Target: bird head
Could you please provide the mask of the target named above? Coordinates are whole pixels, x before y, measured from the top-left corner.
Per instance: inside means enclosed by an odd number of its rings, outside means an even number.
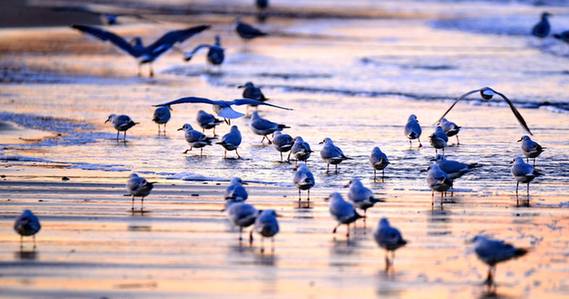
[[[415,121],[419,122],[418,121],[416,116],[417,115],[411,114],[408,119],[408,122]]]
[[[177,131],[186,130],[192,130],[193,128],[190,124],[186,123],[187,124],[184,124],[181,128],[177,129]]]
[[[251,82],[247,82],[243,85],[238,86],[238,88],[253,88],[254,86],[255,85]]]
[[[384,217],[382,217],[379,222],[379,226],[382,227],[389,227],[390,225],[388,219]]]
[[[525,135],[521,137],[517,142],[523,142],[521,141],[531,140],[529,136]]]
[[[320,142],[318,143],[321,144],[327,144],[332,143],[332,140],[328,137],[327,137]]]
[[[214,44],[217,46],[221,46],[221,39],[220,35],[215,35],[214,40]]]
[[[237,177],[233,177],[230,182],[231,185],[239,184],[242,185],[246,185],[248,184],[241,179],[242,178]]]
[[[552,14],[546,11],[542,13],[541,18],[544,19],[548,18],[548,17],[552,16]]]
[[[116,116],[115,114],[110,114],[105,122],[106,123],[107,123],[113,120]]]

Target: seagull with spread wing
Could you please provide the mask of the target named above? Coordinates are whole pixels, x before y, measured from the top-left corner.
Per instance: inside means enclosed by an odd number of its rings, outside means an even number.
[[[140,68],[142,64],[149,64],[149,76],[153,77],[154,74],[152,64],[156,59],[169,50],[177,43],[182,43],[189,38],[209,28],[209,25],[201,25],[180,30],[170,31],[165,34],[153,43],[147,46],[144,46],[141,37],[135,37],[130,43],[122,37],[112,32],[101,29],[97,27],[84,25],[72,25],[71,27],[81,32],[95,37],[102,41],[107,41],[112,43],[112,44],[128,54],[138,60],[139,74],[140,77]]]
[[[530,135],[533,135],[530,130],[526,122],[520,113],[509,99],[503,94],[489,87],[484,87],[484,88],[473,90],[466,93],[459,97],[450,107],[435,123],[436,124],[440,122],[452,109],[458,102],[472,94],[479,93],[483,100],[490,100],[496,95],[500,96],[509,106],[520,124]]]
[[[237,99],[229,101],[225,100],[213,100],[205,98],[197,97],[185,97],[176,100],[165,103],[154,105],[155,107],[164,106],[169,106],[177,104],[194,103],[198,103],[209,104],[213,106],[213,110],[218,116],[223,117],[226,123],[230,125],[230,119],[234,119],[239,118],[245,115],[245,114],[235,111],[232,107],[233,105],[237,106],[246,105],[264,105],[276,108],[287,110],[293,110],[293,109],[271,104],[251,99]]]

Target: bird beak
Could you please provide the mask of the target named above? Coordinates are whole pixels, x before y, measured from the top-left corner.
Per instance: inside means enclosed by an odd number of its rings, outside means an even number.
[[[243,182],[240,184],[245,185],[249,185],[247,182]]]
[[[509,164],[513,164],[515,160],[511,160],[509,163]]]
[[[330,198],[329,197],[325,197],[324,200],[326,202],[328,202]]]
[[[109,121],[109,119],[108,119],[103,123],[108,123]]]
[[[246,86],[243,85],[239,85],[238,88],[244,88]]]
[[[171,112],[172,111],[174,110],[170,107],[172,106],[168,106],[168,108]]]
[[[317,144],[323,144],[325,142],[322,141]]]
[[[516,142],[521,142],[523,140],[521,139],[520,139]]]
[[[179,131],[180,131],[184,129],[183,127],[178,129],[176,130]]]
[[[277,212],[276,216],[277,218],[281,218],[284,216],[282,214],[278,214]]]
[[[224,209],[221,209],[220,212],[225,212],[226,211],[225,207]]]

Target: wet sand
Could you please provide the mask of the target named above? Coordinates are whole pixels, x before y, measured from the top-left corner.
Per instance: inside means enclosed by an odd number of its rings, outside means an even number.
[[[140,34],[149,41],[166,30],[210,21],[216,25],[213,30],[190,40],[183,49],[212,40],[214,34],[222,34],[229,58],[219,74],[206,67],[202,56],[185,65],[178,53],[170,53],[156,62],[157,78],[136,78],[136,62],[109,47],[63,27],[0,30],[1,75],[0,201],[0,273],[2,283],[1,297],[53,297],[118,298],[133,297],[288,298],[292,297],[341,298],[357,296],[363,298],[562,298],[567,297],[569,206],[569,153],[567,113],[541,105],[547,101],[558,103],[566,102],[564,58],[545,54],[521,38],[487,36],[432,28],[422,17],[372,20],[276,19],[263,26],[269,30],[281,30],[288,34],[244,45],[230,33],[230,18],[225,15],[194,17],[189,24],[128,24],[111,28],[128,36]],[[198,109],[210,110],[208,106],[176,105],[165,136],[157,137],[151,105],[189,95],[226,99],[240,97],[236,86],[250,80],[261,83],[273,103],[293,107],[295,112],[261,109],[264,116],[292,126],[288,133],[305,137],[316,151],[308,164],[317,177],[310,208],[298,208],[297,191],[292,185],[293,165],[277,162],[279,156],[273,147],[260,145],[261,137],[251,134],[247,119],[235,120],[245,138],[239,152],[244,160],[223,160],[221,147],[207,147],[202,158],[195,151],[183,156],[187,145],[176,129],[186,122],[193,123]],[[435,153],[427,141],[432,124],[449,105],[448,98],[488,84],[510,96],[519,105],[540,143],[548,147],[536,165],[547,174],[532,183],[530,201],[515,197],[515,183],[509,172],[509,161],[519,153],[518,137],[523,134],[507,107],[474,102],[460,103],[449,117],[463,126],[460,147],[451,139],[447,153],[451,159],[482,164],[481,168],[457,181],[455,195],[441,206],[438,196],[434,205],[423,172]],[[236,174],[251,182],[249,201],[261,209],[273,208],[283,215],[274,253],[261,251],[258,236],[253,245],[237,241],[237,233],[225,220],[222,195],[228,180]],[[334,224],[323,199],[332,191],[348,192],[341,187],[356,175],[386,201],[369,210],[366,228],[360,223],[348,242],[341,227],[335,237],[331,232]],[[486,294],[482,285],[487,269],[468,248],[467,239],[484,232],[531,250],[527,257],[498,266],[497,295]],[[393,272],[384,272],[384,254],[370,238],[380,217],[388,217],[410,243],[398,252]],[[144,204],[144,213],[132,213],[130,199],[124,196],[124,184],[131,170],[159,183]],[[41,217],[42,225],[35,251],[29,241],[20,249],[19,239],[12,229],[14,218],[26,207]],[[318,142],[329,135],[354,160],[341,164],[339,175],[325,174],[325,165],[318,156]],[[102,124],[109,113],[125,112],[142,123],[128,132],[128,143],[116,143],[112,129]],[[379,145],[391,159],[384,183],[374,183],[367,158],[374,145]],[[424,129],[422,149],[410,149],[402,133],[404,123],[410,113],[417,113]],[[512,10],[534,14],[529,8],[513,6]],[[221,126],[217,134],[224,134],[229,127]]]

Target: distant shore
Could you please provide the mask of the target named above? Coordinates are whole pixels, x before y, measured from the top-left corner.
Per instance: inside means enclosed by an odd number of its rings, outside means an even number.
[[[86,12],[74,11],[59,12],[49,8],[30,5],[28,1],[20,0],[4,0],[0,2],[0,28],[23,27],[65,26],[73,23],[92,24],[100,24],[100,20],[98,16]]]

